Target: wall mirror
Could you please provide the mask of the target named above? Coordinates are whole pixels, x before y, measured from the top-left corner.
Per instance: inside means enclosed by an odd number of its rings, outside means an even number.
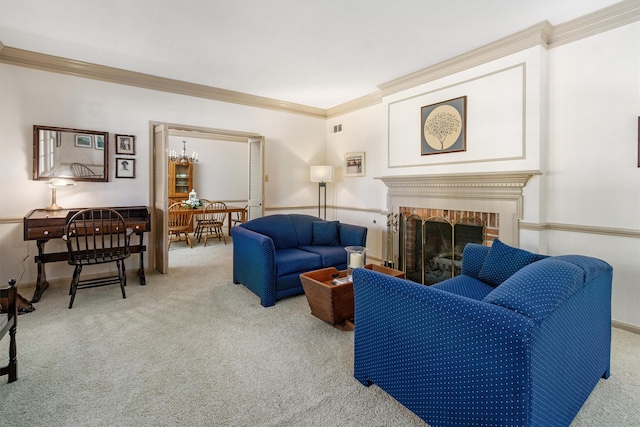
[[[109,136],[108,132],[33,125],[33,180],[49,180],[55,177],[71,178],[78,181],[108,182],[108,158]]]

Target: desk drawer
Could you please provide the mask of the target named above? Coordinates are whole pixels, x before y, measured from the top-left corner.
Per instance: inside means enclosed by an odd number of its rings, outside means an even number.
[[[146,222],[126,222],[127,228],[131,228],[134,232],[138,232],[142,231],[143,232],[147,231],[147,226]]]
[[[42,239],[61,238],[64,233],[64,226],[53,226],[49,227],[37,227],[31,228],[27,230],[27,239],[30,240]]]

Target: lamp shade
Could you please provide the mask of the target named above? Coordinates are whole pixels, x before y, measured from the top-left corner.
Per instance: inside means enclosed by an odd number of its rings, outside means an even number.
[[[48,181],[50,189],[51,188],[67,188],[76,186],[77,184],[75,180],[64,178],[54,178],[49,181]]]
[[[333,182],[334,178],[334,167],[331,165],[315,165],[311,166],[310,173],[310,178],[311,182]]]

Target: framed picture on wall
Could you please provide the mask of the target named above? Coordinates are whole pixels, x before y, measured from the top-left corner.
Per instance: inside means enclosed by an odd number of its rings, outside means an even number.
[[[116,178],[135,178],[135,159],[127,158],[116,158],[116,175],[115,173]]]
[[[461,97],[421,107],[421,155],[426,155],[466,151],[466,96]]]
[[[116,154],[125,155],[135,155],[135,135],[120,135],[116,134]]]
[[[97,150],[104,150],[104,136],[102,135],[95,135],[95,147],[93,147]]]
[[[75,147],[91,148],[93,145],[93,136],[91,135],[84,135],[76,134],[75,137]]]
[[[344,175],[346,177],[360,177],[365,176],[366,170],[365,152],[354,152],[345,154],[344,167],[345,172]]]

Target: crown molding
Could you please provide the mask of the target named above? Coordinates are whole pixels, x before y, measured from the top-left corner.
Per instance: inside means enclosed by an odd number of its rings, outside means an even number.
[[[142,73],[75,60],[19,49],[2,45],[0,52],[0,62],[12,65],[21,66],[46,71],[137,87],[218,101],[274,110],[322,118],[326,118],[326,109],[319,108],[218,88],[204,85],[186,82]]]
[[[550,49],[626,25],[640,20],[640,2],[636,0],[624,0],[613,5],[564,23],[554,26],[545,21],[507,37],[410,74],[379,85],[383,97],[480,65],[535,46],[540,46],[546,49]]]
[[[552,31],[548,43],[550,48],[554,48],[569,43],[626,25],[640,20],[640,1],[636,0],[625,0],[594,12],[564,23],[556,25]]]
[[[20,66],[114,83],[225,102],[304,115],[326,119],[358,110],[381,103],[383,97],[427,83],[438,79],[518,52],[536,46],[550,49],[626,25],[640,20],[640,0],[624,0],[613,5],[564,23],[554,26],[545,21],[502,39],[399,78],[378,85],[379,91],[327,109],[318,108],[214,87],[171,79],[23,50],[6,46],[0,41],[0,62]]]
[[[549,22],[545,21],[507,37],[418,71],[379,85],[383,97],[427,83],[438,79],[506,56],[535,46],[547,46],[547,40],[552,28]]]
[[[346,114],[346,113],[358,110],[382,103],[382,92],[378,91],[364,96],[330,108],[327,111],[327,118],[331,118],[340,115]]]

